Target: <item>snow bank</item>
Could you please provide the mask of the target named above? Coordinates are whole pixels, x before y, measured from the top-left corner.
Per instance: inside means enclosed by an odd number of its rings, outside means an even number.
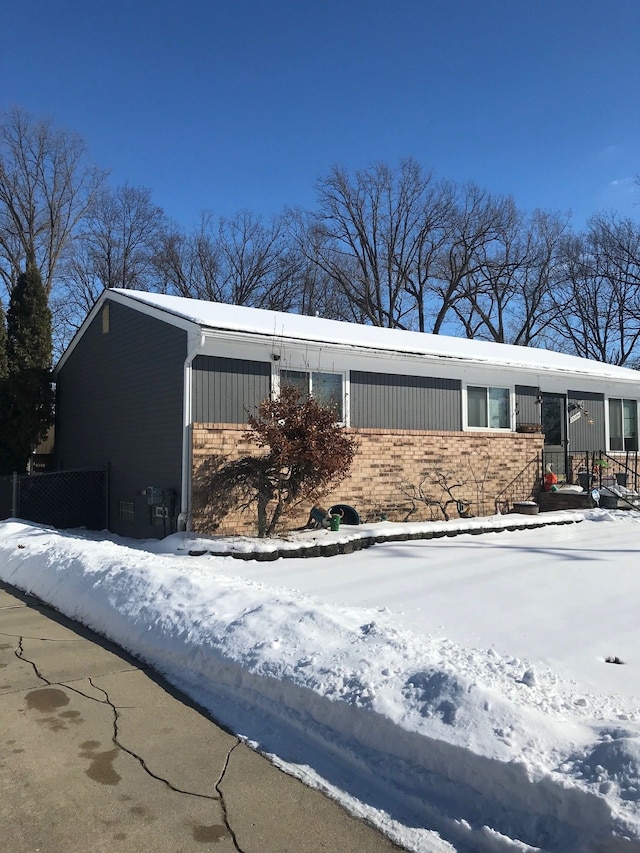
[[[326,790],[402,844],[415,851],[556,851],[560,853],[640,850],[640,740],[635,703],[586,693],[543,666],[488,650],[465,648],[451,641],[398,628],[387,608],[338,607],[233,575],[236,563],[228,558],[193,558],[151,553],[125,544],[8,521],[0,524],[0,578],[47,601],[64,614],[96,630],[153,666],[212,712],[214,716],[291,771]]]

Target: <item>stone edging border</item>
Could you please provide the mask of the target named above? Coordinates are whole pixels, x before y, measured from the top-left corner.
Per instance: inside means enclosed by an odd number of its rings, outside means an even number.
[[[343,542],[316,543],[298,548],[276,549],[269,551],[218,551],[211,549],[189,551],[189,556],[205,556],[230,557],[241,560],[272,561],[289,558],[329,557],[353,553],[380,543],[419,540],[427,540],[435,538],[453,537],[464,534],[478,535],[497,532],[527,530],[554,525],[563,525],[580,523],[582,518],[573,518],[521,525],[506,524],[485,529],[477,528],[425,531],[410,533],[388,533],[362,537]]]

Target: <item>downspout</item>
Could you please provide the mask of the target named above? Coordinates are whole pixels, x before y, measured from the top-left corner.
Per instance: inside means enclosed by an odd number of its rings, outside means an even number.
[[[568,393],[563,396],[563,401],[565,425],[564,457],[564,465],[565,481],[569,483],[570,463],[570,433],[569,435],[570,425],[568,399]]]
[[[190,337],[188,353],[184,363],[183,390],[183,432],[182,455],[181,502],[181,507],[177,522],[177,530],[182,531],[189,531],[191,527],[192,449],[192,425],[193,421],[192,400],[192,361],[204,347],[205,341],[204,332]]]

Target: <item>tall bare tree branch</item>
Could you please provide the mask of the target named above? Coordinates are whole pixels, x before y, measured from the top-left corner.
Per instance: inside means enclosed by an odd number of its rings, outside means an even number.
[[[78,224],[89,208],[106,174],[87,164],[85,143],[75,134],[54,128],[49,120],[34,120],[26,111],[16,107],[4,113],[0,119],[0,275],[8,292],[12,291],[20,271],[31,261],[40,269],[47,295],[52,292],[57,265]]]

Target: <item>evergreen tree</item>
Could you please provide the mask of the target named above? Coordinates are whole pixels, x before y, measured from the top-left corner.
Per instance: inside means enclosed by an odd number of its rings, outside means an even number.
[[[53,420],[53,393],[51,383],[52,342],[51,315],[45,289],[35,264],[29,263],[26,271],[20,275],[11,296],[7,317],[6,347],[7,363],[7,374],[0,387],[0,473],[25,472],[32,450],[45,436]]]

